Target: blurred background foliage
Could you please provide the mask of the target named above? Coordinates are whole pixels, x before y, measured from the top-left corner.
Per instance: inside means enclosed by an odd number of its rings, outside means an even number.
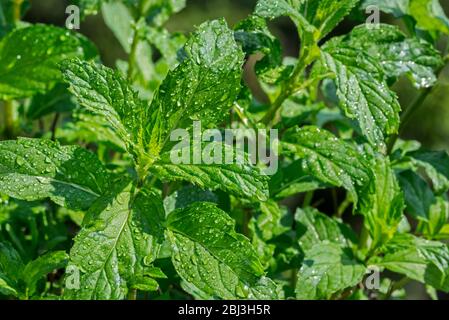
[[[403,134],[403,138],[420,140],[424,147],[430,149],[442,149],[449,150],[449,67],[443,71],[438,86],[409,123]],[[186,8],[171,19],[167,26],[169,30],[186,33],[192,31],[193,27],[207,20],[221,17],[225,17],[231,27],[252,12],[257,0],[188,0]],[[126,55],[119,43],[105,24],[100,12],[97,16],[91,16],[82,22],[80,31],[94,41],[100,50],[103,63],[109,66],[115,66],[116,59],[125,59]],[[65,11],[70,2],[66,0],[31,0],[32,5],[24,20],[34,23],[38,22],[64,26],[67,15]],[[285,56],[297,56],[299,47],[298,39],[294,25],[287,19],[279,19],[270,25],[272,32],[281,40]],[[408,105],[415,99],[417,92],[409,82],[405,79],[397,84],[395,89],[398,94],[403,107]],[[334,32],[334,34],[345,34],[356,25],[365,22],[366,16],[364,12],[355,10],[348,19],[341,24]],[[253,78],[249,71],[245,78],[250,87],[254,88]],[[382,15],[382,21],[390,23],[400,23],[389,16]],[[449,1],[440,1],[445,10],[449,14]],[[441,48],[448,44],[440,43]]]

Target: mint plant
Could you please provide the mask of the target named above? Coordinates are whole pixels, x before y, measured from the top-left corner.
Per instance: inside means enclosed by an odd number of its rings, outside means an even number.
[[[425,151],[419,142],[400,139],[402,130],[438,84],[440,74],[449,60],[448,49],[440,48],[449,38],[449,22],[438,0],[363,1],[355,0],[259,0],[252,15],[232,27],[223,19],[204,22],[188,35],[168,32],[164,24],[186,6],[185,0],[74,0],[83,17],[100,12],[128,56],[127,61],[118,60],[114,69],[104,66],[94,43],[74,30],[20,21],[28,7],[28,1],[0,0],[0,91],[4,139],[0,143],[0,298],[41,299],[402,299],[409,297],[403,286],[412,281],[424,284],[430,297],[437,300],[439,292],[449,292],[449,155],[444,151]],[[373,6],[403,21],[403,29],[395,25],[362,23],[347,34],[333,37],[333,31],[344,18]],[[301,45],[298,57],[284,57],[280,41],[270,31],[271,20],[287,16],[297,28]],[[276,143],[265,134],[241,149],[234,141],[216,138],[231,129],[278,132]],[[253,70],[268,103],[258,101],[243,77],[245,63],[252,57],[258,57]],[[410,106],[401,106],[393,85],[405,77],[416,87],[417,99]],[[265,153],[274,152],[267,162],[250,150],[252,143]],[[321,210],[321,196],[333,203]],[[276,164],[277,172],[268,174],[266,168]],[[182,155],[183,161],[174,161],[174,155]],[[197,137],[198,130],[211,138]]]

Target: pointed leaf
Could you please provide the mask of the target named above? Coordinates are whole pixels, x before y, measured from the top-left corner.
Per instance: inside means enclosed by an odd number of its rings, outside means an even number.
[[[437,193],[442,193],[446,192],[449,188],[449,155],[444,151],[436,152],[420,150],[409,154],[412,158],[412,162],[413,162],[419,167],[423,168],[426,172],[430,179],[432,180],[433,186]]]
[[[212,163],[203,161],[195,162],[194,155],[196,148],[195,144],[192,148],[190,146],[162,154],[161,159],[152,166],[150,170],[161,179],[165,181],[188,181],[202,188],[207,188],[212,190],[221,189],[237,196],[242,196],[254,200],[264,201],[268,199],[268,177],[262,174],[259,169],[250,164],[248,160],[238,161],[235,149],[225,144],[219,143],[210,143],[206,146],[212,150],[217,150],[216,154],[221,155],[220,161]],[[173,160],[173,152],[189,155],[189,158],[181,163]],[[225,161],[228,154],[231,154],[233,160],[229,162]],[[207,149],[203,149],[203,156],[206,156],[205,151]]]
[[[151,191],[144,189],[134,196],[135,190],[131,184],[125,185],[117,186],[109,195],[101,198],[90,208],[85,219],[83,228],[75,239],[75,243],[70,252],[69,268],[79,271],[79,288],[66,287],[64,294],[66,299],[122,299],[126,296],[128,289],[136,285],[142,289],[142,277],[156,258],[163,239],[163,224],[165,216],[161,199]]]
[[[447,245],[443,243],[434,241],[430,241],[419,238],[409,234],[397,234],[386,246],[384,250],[385,255],[379,265],[387,268],[392,271],[403,274],[410,278],[432,286],[437,289],[442,291],[449,292],[449,249]]]
[[[77,34],[72,33],[64,29],[51,26],[41,25],[36,25],[28,27],[16,29],[0,41],[0,100],[8,100],[28,97],[39,92],[45,92],[52,88],[54,84],[62,80],[58,65],[63,60],[77,57],[85,59],[90,59],[96,56],[96,50],[90,42],[85,38]]]
[[[126,145],[129,152],[137,157],[143,155],[142,132],[142,127],[145,122],[144,112],[148,107],[145,102],[139,99],[137,94],[118,72],[103,66],[94,65],[90,63],[75,59],[76,60],[65,61],[62,65],[62,71],[66,82],[70,84],[70,90],[75,96],[80,104],[89,111],[105,119],[115,131]]]
[[[224,212],[211,203],[196,203],[184,209],[175,210],[168,217],[168,236],[173,248],[173,254],[172,259],[175,267],[180,276],[195,287],[209,295],[225,299],[249,298],[256,299],[272,299],[277,297],[276,286],[271,280],[263,277],[264,271],[255,251],[247,238],[235,232],[235,222]]]
[[[45,254],[30,262],[26,265],[22,272],[22,278],[26,284],[27,288],[27,294],[32,297],[35,292],[37,281],[38,281],[49,273],[55,270],[62,268],[66,266],[68,260],[68,256],[66,252],[62,251],[58,251]]]
[[[285,143],[285,148],[290,151],[303,160],[302,165],[302,169],[307,173],[324,183],[336,186],[341,186],[345,188],[357,199],[356,191],[356,187],[366,184],[369,180],[371,175],[366,161],[356,148],[350,143],[340,140],[329,132],[318,128],[310,126],[311,127],[294,128],[285,133],[284,138]]]
[[[384,79],[383,71],[377,61],[362,51],[354,48],[341,46],[337,47],[330,46],[323,51],[321,60],[326,71],[334,73],[336,78],[337,92],[341,107],[348,118],[357,120],[359,124],[363,134],[369,142],[381,150],[385,150],[385,138],[389,135],[397,133],[399,126],[399,113],[401,109],[396,96],[388,87]]]
[[[315,245],[306,251],[304,261],[302,266],[298,273],[298,278],[296,286],[296,298],[302,300],[314,300],[329,299],[334,295],[345,289],[353,287],[362,281],[366,271],[366,267],[354,258],[352,253],[349,248],[343,249],[338,245],[327,242],[323,242]]]
[[[295,219],[297,222],[297,231],[300,245],[302,249],[306,251],[311,249],[316,244],[324,241],[328,241],[343,247],[351,247],[352,243],[356,243],[356,237],[348,226],[339,221],[324,214],[313,208],[307,207],[308,208],[296,210]]]
[[[57,143],[47,140],[20,138],[15,141],[0,141],[0,191],[12,197],[23,200],[31,201],[49,198],[59,205],[74,209],[86,209],[100,196],[108,190],[112,177],[96,156],[88,151],[77,146],[61,146]]]
[[[370,182],[367,188],[359,192],[360,202],[359,212],[366,218],[364,222],[371,235],[373,242],[371,247],[375,247],[391,239],[397,230],[403,216],[404,202],[403,195],[389,162],[388,159],[378,156],[373,165],[374,178]]]
[[[24,266],[23,262],[19,254],[10,243],[6,242],[0,242],[0,293],[7,295],[17,296],[19,289],[19,282],[22,270],[23,270]]]
[[[343,38],[343,43],[357,49],[362,49],[371,56],[376,58],[380,63],[386,74],[389,78],[396,78],[404,74],[408,76],[418,88],[425,88],[433,86],[437,80],[435,73],[439,68],[443,66],[443,61],[439,52],[435,50],[431,44],[423,40],[416,38],[407,38],[398,27],[390,25],[382,24],[375,28],[369,28],[365,25],[357,27],[347,36]]]
[[[233,33],[227,26],[224,20],[215,20],[201,25],[192,36],[184,48],[184,60],[176,69],[170,72],[156,93],[151,105],[145,118],[150,119],[146,126],[145,145],[155,153],[161,151],[168,139],[170,132],[175,129],[188,127],[192,125],[192,120],[201,120],[203,125],[218,123],[227,116],[227,112],[235,101],[240,90],[240,85],[244,55],[239,45],[235,42]]]
[[[429,221],[429,212],[432,205],[436,201],[435,197],[433,193],[425,181],[415,173],[411,171],[406,171],[398,174],[398,180],[404,193],[407,209],[414,217],[423,221]]]

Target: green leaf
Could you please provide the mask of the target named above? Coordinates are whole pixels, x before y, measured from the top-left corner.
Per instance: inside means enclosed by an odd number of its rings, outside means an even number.
[[[403,274],[412,279],[422,282],[442,291],[449,292],[449,249],[446,244],[439,242],[425,240],[414,236],[410,234],[397,234],[384,248],[385,255],[382,260],[378,265],[382,266],[394,272]]]
[[[66,299],[122,299],[126,296],[128,288],[135,287],[142,288],[142,277],[156,258],[163,240],[163,226],[165,215],[161,197],[146,189],[141,190],[136,194],[135,188],[130,184],[123,186],[123,184],[117,186],[110,194],[99,199],[88,211],[82,229],[75,239],[75,243],[70,252],[70,259],[68,268],[79,271],[79,288],[66,287],[64,294]]]
[[[151,105],[145,118],[152,119],[146,124],[145,145],[151,150],[158,152],[162,149],[167,141],[172,130],[191,126],[193,120],[201,120],[204,126],[220,122],[227,116],[227,112],[232,106],[240,90],[240,85],[244,55],[239,45],[235,42],[233,33],[227,26],[224,20],[215,20],[201,25],[192,36],[184,48],[184,60],[176,69],[170,72],[156,93]]]
[[[129,152],[139,160],[144,154],[143,145],[143,126],[146,120],[145,111],[148,107],[144,101],[139,99],[137,94],[118,72],[103,66],[99,66],[86,62],[78,60],[72,60],[63,62],[62,69],[65,81],[70,84],[70,91],[74,94],[77,99],[79,104],[94,114],[102,117],[110,125],[125,144]]]
[[[361,0],[341,0],[337,1],[333,0],[305,0],[300,3],[299,10],[308,21],[320,31],[320,39],[324,38],[328,34],[343,20],[360,1]]]
[[[301,268],[298,273],[298,278],[296,286],[296,298],[302,300],[313,300],[330,299],[336,294],[361,282],[366,272],[366,267],[355,259],[349,248],[343,248],[337,244],[331,243],[327,242],[318,243],[306,251],[304,260]]]
[[[407,14],[410,0],[366,0],[363,4],[364,9],[365,8],[371,6],[377,7],[380,10],[386,13],[391,14],[396,17],[401,17]]]
[[[407,154],[412,158],[412,162],[418,166],[424,169],[431,180],[433,184],[433,188],[440,194],[445,192],[449,190],[449,155],[444,151],[437,152],[431,151],[421,150]]]
[[[33,98],[27,112],[27,117],[33,120],[35,120],[54,112],[69,112],[75,108],[75,104],[72,100],[70,93],[69,93],[65,84],[58,84],[48,92],[44,94],[36,94]]]
[[[371,144],[381,150],[385,150],[385,138],[389,135],[397,133],[399,126],[399,113],[401,109],[395,93],[390,90],[385,82],[383,72],[381,67],[377,61],[365,52],[358,49],[345,46],[328,46],[322,53],[322,57],[321,61],[326,71],[335,74],[335,80],[337,87],[337,94],[340,101],[340,105],[348,118],[357,120],[359,124],[363,134]]]
[[[160,61],[156,66],[157,68],[160,64],[165,62],[169,66],[170,70],[175,68],[179,64],[178,55],[180,51],[184,46],[187,40],[187,38],[181,33],[171,33],[167,30],[162,28],[148,28],[146,38],[152,44],[156,47],[162,56],[162,62]]]
[[[419,29],[432,32],[442,32],[449,35],[449,21],[441,5],[439,0],[365,0],[363,7],[374,6],[385,12],[393,15],[396,17],[410,16],[417,22],[416,27]]]
[[[303,165],[304,160],[300,159],[292,162],[285,167],[279,168],[276,174],[271,179],[269,183],[270,192],[270,196],[276,199],[283,199],[296,194],[330,187],[307,173],[307,167]]]
[[[295,0],[291,1],[287,0],[259,0],[256,6],[255,10],[255,14],[261,17],[269,19],[274,19],[283,16],[289,16],[293,18],[299,18],[300,14]]]
[[[255,68],[256,73],[262,78],[268,74],[273,73],[291,72],[291,70],[286,70],[284,66],[282,66],[283,58],[281,44],[279,40],[274,36],[273,36],[268,28],[264,19],[257,16],[250,16],[250,17],[240,22],[235,28],[235,33],[234,35],[237,42],[240,43],[245,54],[249,55],[257,53],[261,53],[265,56],[261,60],[256,63]]]
[[[392,238],[398,228],[403,216],[404,203],[403,194],[396,179],[395,175],[391,167],[388,159],[378,156],[373,164],[373,170],[374,176],[367,188],[359,192],[360,202],[359,212],[365,217],[364,224],[369,231],[373,241],[370,247],[374,248]]]
[[[167,217],[168,229],[167,234],[172,245],[173,251],[172,261],[179,275],[186,281],[201,291],[209,295],[225,299],[249,298],[254,299],[273,299],[277,297],[276,286],[272,281],[264,277],[264,271],[255,251],[248,239],[234,231],[235,223],[226,213],[217,208],[213,203],[196,203],[184,209],[175,210]]]
[[[19,282],[22,270],[23,270],[24,266],[23,262],[19,254],[10,243],[6,242],[0,242],[0,293],[7,295],[17,296],[19,289]]]
[[[195,144],[191,147],[190,145],[179,149],[174,149],[161,155],[161,159],[155,163],[150,169],[157,177],[165,181],[188,181],[202,188],[206,188],[212,190],[221,189],[237,196],[242,196],[254,200],[266,201],[269,197],[268,190],[268,177],[262,174],[259,168],[252,166],[250,162],[246,159],[239,160],[238,155],[236,150],[224,143],[211,142],[205,145],[206,147],[199,150]],[[181,163],[173,156],[180,153],[189,157],[183,157]],[[195,161],[195,155],[201,155],[202,161]],[[219,161],[215,162],[215,155],[220,155]],[[232,161],[227,162],[229,153],[232,157]],[[205,157],[214,162],[208,161],[204,161]],[[208,156],[213,153],[214,154],[211,159]]]
[[[134,19],[130,11],[127,6],[123,3],[119,1],[104,2],[101,7],[102,15],[105,23],[113,33],[122,46],[125,52],[129,54],[131,50],[131,46],[133,39],[134,32],[133,27]]]
[[[441,32],[449,35],[449,20],[444,11],[439,1],[440,0],[410,0],[409,13],[417,22],[416,27],[423,30],[438,32]]]
[[[88,15],[96,15],[102,4],[106,2],[108,0],[73,0],[72,2],[79,7],[81,11],[83,16]]]
[[[282,106],[280,114],[282,118],[282,125],[289,128],[302,123],[307,122],[307,120],[311,119],[327,106],[322,103],[309,104],[308,102],[304,103],[298,99],[298,100],[293,97],[289,98],[291,99],[286,100]]]
[[[326,215],[313,208],[308,207],[304,209],[298,208],[295,214],[295,219],[297,222],[297,232],[299,240],[299,244],[303,250],[308,251],[316,244],[325,241],[331,242],[342,247],[351,247],[352,244],[357,242],[355,235],[353,233],[349,227],[341,222]]]
[[[122,140],[118,137],[116,133],[108,122],[100,116],[97,116],[83,110],[77,110],[72,113],[73,122],[65,123],[62,128],[58,128],[56,132],[56,137],[72,143],[79,143],[80,141],[88,143],[102,144],[112,149],[122,153],[126,151],[126,147]]]
[[[170,16],[181,11],[181,10],[185,8],[186,4],[186,0],[154,0],[147,2],[147,6],[144,10],[146,14],[147,18],[149,24],[156,26],[160,26],[168,20]]]
[[[195,202],[202,202],[219,203],[219,197],[214,193],[208,190],[203,190],[195,186],[186,186],[176,191],[172,194],[164,199],[164,207],[167,214],[177,209],[182,209]]]
[[[35,292],[37,283],[41,278],[45,276],[49,273],[55,270],[60,269],[66,266],[68,260],[68,256],[66,252],[62,251],[56,251],[45,254],[30,262],[26,265],[22,272],[22,277],[27,287],[27,295],[32,297]]]
[[[0,3],[0,39],[13,29],[16,27],[15,14],[14,10],[13,1],[9,0],[1,0]],[[25,0],[23,4],[22,2],[22,7],[29,4]],[[23,10],[21,10],[21,14],[23,14]]]
[[[57,143],[47,140],[20,138],[15,141],[0,141],[0,191],[12,197],[23,200],[31,201],[49,198],[59,205],[75,209],[86,209],[100,196],[107,191],[112,181],[112,177],[94,154],[77,146],[61,146]]]
[[[296,23],[298,27],[312,34],[317,41],[323,38],[336,27],[347,14],[358,4],[359,0],[343,0],[339,1],[329,0],[320,1],[314,0],[306,0],[302,1],[292,0],[259,0],[256,7],[255,12],[258,15],[265,18],[272,19],[282,16],[288,16]]]
[[[416,38],[406,38],[405,34],[401,32],[399,28],[391,25],[382,24],[375,28],[369,28],[365,25],[357,27],[348,35],[344,37],[342,41],[353,48],[358,49],[362,49],[371,56],[376,58],[381,65],[387,77],[394,79],[406,74],[413,82],[417,88],[427,88],[433,86],[437,80],[435,73],[439,68],[443,66],[443,61],[439,52],[435,50],[431,44],[423,40]]]
[[[51,26],[38,25],[16,29],[3,38],[0,44],[0,100],[8,100],[22,98],[31,96],[39,92],[44,93],[53,87],[55,83],[61,81],[61,75],[57,65],[65,59],[78,57],[84,59],[91,59],[97,55],[96,49],[93,46],[86,38],[63,29]]]
[[[340,140],[328,131],[311,126],[300,128],[293,128],[286,132],[284,136],[284,148],[303,160],[302,165],[302,170],[317,179],[323,183],[346,188],[353,195],[353,199],[357,199],[356,188],[365,184],[369,181],[371,175],[367,166],[367,162],[355,146],[348,142]]]
[[[290,214],[287,208],[279,205],[275,200],[269,200],[265,202],[261,202],[259,207],[258,214],[253,217],[255,225],[254,226],[254,231],[259,233],[262,240],[268,241],[290,230],[291,228],[291,223],[288,225]]]
[[[433,203],[429,210],[429,222],[425,226],[424,230],[424,234],[428,237],[432,239],[438,239],[441,233],[444,237],[444,232],[443,228],[449,219],[449,202],[445,198],[438,196],[436,199],[435,203]]]
[[[435,197],[433,193],[427,184],[425,180],[424,180],[412,171],[406,171],[397,175],[399,182],[404,193],[405,201],[407,207],[407,211],[412,214],[416,218],[425,221],[429,222],[429,214],[430,208],[436,201]]]

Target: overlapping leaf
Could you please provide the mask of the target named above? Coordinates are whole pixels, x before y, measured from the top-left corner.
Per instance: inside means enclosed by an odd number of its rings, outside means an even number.
[[[15,198],[30,201],[49,198],[60,205],[75,209],[84,209],[89,207],[96,199],[107,191],[113,179],[95,155],[77,146],[61,146],[57,143],[46,140],[20,138],[16,141],[0,141],[0,191]]]
[[[295,219],[297,222],[297,232],[301,248],[306,251],[311,249],[316,244],[324,241],[328,241],[343,247],[350,247],[356,240],[354,235],[349,227],[341,222],[326,215],[313,208],[308,207],[304,209],[298,209],[295,215]]]
[[[346,15],[358,4],[359,0],[344,0],[340,1],[326,0],[308,0],[304,1],[288,0],[259,0],[254,13],[265,18],[273,19],[282,16],[288,16],[302,29],[314,34],[315,39],[318,40],[324,37],[337,26]]]
[[[374,176],[367,188],[359,192],[360,201],[360,205],[359,209],[361,214],[365,217],[365,225],[369,231],[373,241],[372,246],[375,247],[387,241],[393,237],[403,216],[404,202],[403,195],[390,164],[388,159],[377,157],[373,166],[373,170]]]
[[[434,241],[430,241],[419,238],[409,234],[397,234],[386,246],[384,250],[385,255],[379,265],[383,266],[392,271],[403,274],[412,279],[422,282],[442,291],[449,292],[449,249],[447,245],[443,243]]]
[[[422,150],[418,150],[409,154],[413,163],[420,168],[424,168],[427,174],[431,180],[433,184],[433,188],[440,194],[446,192],[449,188],[449,156],[446,151],[435,152]]]
[[[0,242],[0,294],[11,295],[23,299],[27,299],[35,295],[38,281],[48,274],[56,270],[63,268],[67,264],[68,255],[63,251],[48,252],[33,260],[25,264],[19,254],[9,242]]]
[[[425,221],[429,221],[429,212],[432,205],[436,200],[434,195],[432,191],[424,180],[412,171],[406,171],[399,174],[398,177],[399,182],[404,193],[405,201],[408,211],[415,217],[421,220]]]
[[[327,241],[316,244],[306,251],[304,260],[301,268],[298,273],[298,278],[296,288],[296,297],[301,300],[314,300],[329,299],[340,292],[356,285],[362,280],[366,272],[366,267],[355,259],[349,248],[343,248],[337,244],[334,244]]]
[[[278,169],[278,171],[275,175],[271,177],[269,184],[270,192],[270,196],[276,199],[282,199],[296,194],[325,188],[329,186],[321,182],[306,172],[302,164],[304,160],[300,160],[293,161],[293,162],[284,167]]]
[[[292,152],[298,157],[302,159],[302,169],[307,173],[323,183],[338,186],[342,186],[352,193],[355,199],[357,199],[356,190],[356,186],[362,186],[368,182],[371,175],[370,171],[367,167],[367,162],[355,146],[347,142],[340,140],[329,132],[315,127],[304,127],[302,128],[294,128],[285,133],[284,138],[286,149]]]
[[[167,140],[171,130],[190,126],[193,120],[201,120],[203,125],[220,122],[224,118],[237,97],[240,90],[240,81],[242,73],[243,53],[235,41],[233,33],[227,26],[224,20],[215,20],[201,25],[189,40],[184,49],[185,57],[182,63],[174,70],[169,73],[156,94],[145,118],[150,119],[146,127],[145,144],[152,149],[162,149]]]
[[[15,30],[2,39],[0,43],[0,99],[14,99],[27,97],[39,92],[47,92],[53,85],[61,80],[61,75],[57,65],[65,59],[79,57],[77,58],[90,59],[96,56],[96,50],[93,46],[86,38],[63,29],[51,26],[41,25],[32,26]]]
[[[163,239],[163,224],[165,216],[162,201],[159,196],[146,189],[140,190],[137,194],[131,183],[117,186],[108,196],[100,198],[89,210],[85,219],[83,228],[75,239],[75,245],[71,248],[69,266],[70,270],[74,270],[79,279],[71,285],[66,287],[65,298],[72,299],[123,299],[131,287],[143,288],[148,281],[144,282],[151,270],[151,264],[156,258]]]
[[[235,221],[214,205],[209,203],[196,203],[184,209],[175,210],[168,217],[168,234],[173,250],[172,260],[177,271],[183,279],[201,291],[208,295],[226,299],[246,298],[255,299],[277,299],[277,291],[275,283],[264,277],[263,269],[255,251],[247,238],[235,232]]]
[[[385,148],[385,138],[389,135],[397,133],[399,126],[399,113],[401,109],[395,93],[389,89],[384,79],[384,75],[380,65],[374,58],[370,57],[367,53],[356,48],[341,45],[339,46],[329,46],[323,51],[321,62],[326,71],[335,74],[335,80],[337,87],[337,94],[340,101],[340,105],[348,117],[357,120],[364,136],[365,136],[370,143],[377,146],[380,151]]]
[[[449,20],[444,11],[439,1],[440,0],[410,0],[409,9],[409,13],[417,22],[417,28],[425,30],[430,31],[442,32],[449,35]]]
[[[140,99],[137,94],[118,72],[103,66],[100,66],[79,60],[70,60],[64,62],[62,66],[65,81],[70,84],[70,90],[75,96],[80,104],[89,111],[105,119],[125,144],[129,152],[138,158],[143,157],[144,153],[142,140],[143,138],[143,126],[145,122],[144,112],[148,107],[144,101]]]
[[[393,15],[396,17],[411,16],[417,23],[416,27],[422,30],[434,32],[442,32],[449,35],[449,21],[441,5],[439,0],[365,0],[364,5],[365,7],[374,6],[385,12]]]
[[[224,143],[213,142],[202,146],[206,147],[201,150],[194,145],[172,150],[161,155],[161,157],[150,169],[156,176],[165,181],[188,181],[202,188],[214,189],[221,189],[237,196],[242,196],[254,200],[264,201],[268,199],[268,177],[261,173],[260,169],[249,162],[248,158],[244,153],[240,161],[237,151],[233,148]],[[184,159],[178,159],[178,152],[189,157]],[[199,155],[200,159],[195,159],[195,154]],[[218,155],[219,159],[214,157]],[[230,158],[226,157],[230,154]]]
[[[365,25],[357,27],[347,36],[343,37],[343,43],[358,49],[362,49],[377,60],[379,61],[386,75],[390,78],[396,78],[405,74],[413,81],[416,87],[421,88],[429,87],[434,85],[437,79],[435,73],[443,64],[440,54],[433,48],[431,44],[422,40],[415,38],[408,38],[402,33],[398,27],[384,24],[382,24],[375,28],[369,28]]]
[[[359,0],[342,0],[338,1],[332,0],[308,0],[304,1],[300,1],[299,10],[309,22],[319,30],[320,34],[320,39],[324,37],[336,27],[346,15],[348,15],[353,8],[361,1]]]

